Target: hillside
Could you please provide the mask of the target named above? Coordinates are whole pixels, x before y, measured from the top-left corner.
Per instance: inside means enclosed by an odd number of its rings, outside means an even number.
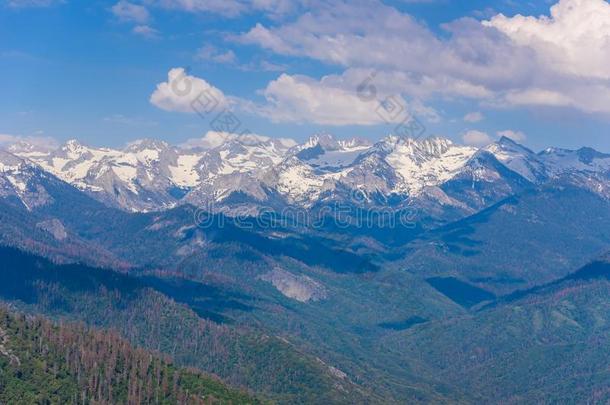
[[[303,352],[284,339],[271,335],[258,328],[235,325],[231,319],[233,313],[240,312],[251,315],[254,302],[246,296],[227,290],[178,278],[138,277],[79,264],[61,265],[53,263],[46,259],[10,248],[0,248],[0,299],[12,303],[27,312],[40,313],[62,320],[83,322],[92,327],[116,330],[133,344],[168,354],[178,364],[197,368],[216,375],[236,386],[245,387],[281,403],[307,402],[323,400],[333,403],[350,403],[363,400],[361,389],[347,379],[336,376],[332,368],[319,359]]]
[[[0,307],[0,403],[15,404],[56,403],[137,404],[141,403],[174,404],[255,404],[263,402],[243,392],[229,388],[221,382],[192,369],[178,368],[165,357],[134,347],[115,333],[92,330],[81,325],[67,324],[55,324],[41,317],[32,317],[14,313],[5,307]]]
[[[608,299],[610,292],[610,263],[607,258],[593,262],[562,280],[508,297],[484,308],[459,317],[426,323],[388,337],[382,342],[394,351],[410,358],[412,364],[421,374],[440,378],[461,391],[474,403],[607,403],[610,398],[610,387],[608,383],[610,376],[610,307]]]

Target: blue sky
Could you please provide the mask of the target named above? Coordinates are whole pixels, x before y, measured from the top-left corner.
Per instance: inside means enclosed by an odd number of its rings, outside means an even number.
[[[156,87],[167,81],[171,69],[184,68],[184,75],[203,89],[213,88],[225,108],[242,122],[237,130],[302,140],[317,132],[329,132],[340,137],[359,136],[376,139],[393,132],[398,122],[386,122],[377,115],[378,102],[394,96],[425,126],[425,134],[445,136],[460,142],[483,144],[505,134],[537,150],[551,145],[572,148],[588,145],[610,152],[610,5],[604,0],[566,0],[548,2],[417,0],[353,0],[174,0],[106,1],[0,0],[0,67],[3,95],[0,99],[0,141],[27,138],[79,139],[93,145],[118,146],[142,137],[160,138],[175,144],[201,136],[212,128],[213,113],[203,118],[188,109],[183,100]],[[374,100],[362,100],[356,89],[371,73],[377,93]]]

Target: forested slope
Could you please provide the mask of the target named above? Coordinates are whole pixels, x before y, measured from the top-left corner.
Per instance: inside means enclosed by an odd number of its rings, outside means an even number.
[[[70,403],[121,404],[253,404],[261,402],[245,393],[229,388],[219,381],[194,370],[176,367],[168,359],[145,350],[133,347],[116,333],[92,330],[80,325],[66,324],[55,324],[41,317],[29,317],[12,313],[6,308],[0,307],[0,403],[13,404],[66,404]]]

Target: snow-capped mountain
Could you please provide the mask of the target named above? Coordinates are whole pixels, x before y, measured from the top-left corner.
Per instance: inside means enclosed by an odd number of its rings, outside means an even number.
[[[44,180],[48,175],[36,165],[29,161],[21,158],[10,153],[0,150],[0,198],[13,197],[21,201],[26,208],[30,209],[45,205],[53,199],[44,187]]]
[[[351,165],[360,154],[369,148],[372,144],[367,140],[355,138],[348,140],[338,140],[328,134],[312,136],[307,142],[292,149],[292,154],[316,169],[321,172],[330,171],[336,171]]]
[[[556,148],[549,148],[539,154],[551,176],[559,176],[571,172],[578,172],[587,174],[595,174],[606,173],[610,171],[610,154],[604,154],[590,148],[582,148],[576,151]]]
[[[232,136],[220,133],[208,133],[200,144],[175,147],[161,141],[146,139],[132,142],[123,149],[97,148],[84,145],[73,139],[56,150],[36,150],[24,145],[15,145],[8,149],[15,154],[33,161],[45,170],[108,204],[131,211],[147,211],[164,209],[175,205],[190,191],[214,187],[218,191],[222,189],[223,178],[232,179],[237,174],[249,174],[266,169],[280,162],[293,143],[254,135]],[[224,187],[232,192],[228,179]],[[214,193],[218,198],[223,193]]]
[[[394,136],[390,136],[375,146],[376,152],[381,154],[389,165],[400,178],[393,191],[413,196],[419,194],[427,187],[437,186],[454,177],[476,152],[476,148],[466,146],[456,145],[448,139],[438,138],[432,138],[421,140],[406,139]]]
[[[532,183],[540,183],[546,181],[549,177],[548,170],[542,157],[525,147],[506,137],[502,137],[500,140],[486,147],[485,150],[491,153],[502,163],[515,172],[519,174]]]
[[[300,145],[290,139],[279,139],[250,134],[244,135],[210,132],[200,139],[180,146],[172,146],[164,142],[146,139],[134,142],[121,149],[89,147],[73,140],[54,150],[45,150],[21,143],[8,149],[21,164],[33,164],[86,192],[106,204],[131,211],[161,210],[183,203],[201,205],[227,211],[229,207],[284,206],[311,207],[333,201],[352,203],[373,203],[372,195],[384,197],[379,201],[407,199],[428,210],[439,211],[448,208],[467,214],[474,212],[522,189],[567,176],[576,177],[600,194],[607,197],[610,180],[610,156],[587,148],[576,151],[549,149],[538,154],[505,137],[483,148],[453,144],[450,140],[438,137],[420,140],[389,136],[375,143],[360,139],[339,140],[328,134],[315,135]],[[4,182],[17,190],[24,184],[4,175]],[[4,172],[17,165],[5,156]]]
[[[152,140],[145,140],[134,142],[122,150],[88,147],[75,140],[70,140],[60,148],[45,154],[26,154],[16,153],[33,161],[45,170],[80,189],[89,193],[107,204],[117,206],[132,211],[147,210],[166,207],[174,202],[168,191],[172,184],[169,166],[177,160],[177,154],[174,149],[164,142]]]
[[[264,183],[261,179],[265,177],[266,172],[282,162],[296,143],[286,139],[277,139],[251,134],[237,136],[225,133],[209,132],[198,145],[203,145],[180,150],[192,164],[189,169],[194,175],[189,177],[189,181],[181,181],[181,176],[176,176],[172,179],[176,184],[188,188],[189,192],[185,195],[183,202],[195,205],[204,205],[209,206],[221,203],[235,193],[245,194],[256,200],[261,201],[267,197]]]
[[[610,198],[610,155],[598,152],[590,148],[582,148],[577,151],[554,148],[550,148],[540,153],[540,157],[544,162],[550,177],[554,179],[562,179],[589,189],[591,191],[605,198]]]

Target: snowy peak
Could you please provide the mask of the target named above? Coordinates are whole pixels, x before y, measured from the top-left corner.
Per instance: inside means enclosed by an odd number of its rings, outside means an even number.
[[[304,143],[295,147],[294,153],[309,149],[318,148],[327,152],[336,151],[352,151],[356,149],[361,150],[369,148],[372,144],[371,142],[365,139],[355,137],[350,139],[337,139],[333,136],[326,133],[311,136],[305,143]]]
[[[503,137],[499,140],[483,149],[494,155],[502,163],[512,170],[533,183],[539,183],[545,181],[548,177],[547,169],[537,154],[507,137]]]
[[[371,146],[370,142],[356,138],[345,140],[339,140],[328,134],[312,136],[308,141],[294,149],[292,152],[297,158],[311,166],[314,169],[323,172],[336,172],[354,164],[356,160],[360,155],[368,150]]]
[[[36,166],[32,163],[8,152],[0,150],[0,197],[15,197],[20,200],[27,209],[30,209],[47,204],[52,199],[48,193],[42,185],[45,174]]]
[[[605,174],[610,172],[610,155],[599,152],[591,148],[582,148],[576,151],[556,148],[549,148],[542,152],[538,155],[549,170],[552,175],[556,177],[571,173],[592,174]]]
[[[209,131],[201,138],[191,139],[180,146],[185,150],[209,150],[222,147],[229,143],[238,144],[245,146],[259,146],[263,144],[273,144],[276,148],[288,150],[288,149],[297,146],[294,140],[286,138],[272,138],[260,135],[248,133],[242,134],[237,134],[225,132]]]
[[[71,159],[84,158],[89,158],[93,156],[96,150],[95,148],[91,148],[79,142],[78,140],[73,139],[68,141],[57,151],[53,152],[53,154],[57,155],[61,153],[66,157]]]
[[[177,165],[170,167],[172,174],[172,181],[179,186],[191,189],[183,200],[192,204],[207,204],[211,201],[230,201],[231,196],[238,193],[248,196],[256,200],[262,200],[266,195],[259,178],[265,177],[265,172],[282,163],[288,155],[288,151],[295,146],[295,142],[289,139],[273,138],[252,134],[243,134],[239,135],[209,131],[201,140],[190,141],[183,147],[177,159]]]
[[[46,171],[86,192],[108,204],[132,211],[142,211],[165,208],[174,202],[165,191],[170,186],[168,165],[176,159],[174,149],[164,142],[152,140],[144,140],[131,143],[123,150],[89,147],[75,140],[70,140],[58,149],[44,154],[34,155],[28,152],[21,155],[30,159]]]
[[[506,137],[483,148],[455,144],[447,138],[414,139],[391,135],[375,143],[360,139],[339,139],[325,133],[313,136],[300,145],[289,139],[272,138],[254,134],[237,134],[209,131],[203,137],[176,147],[155,139],[144,139],[133,142],[122,149],[90,147],[72,139],[58,149],[46,149],[24,144],[11,145],[14,155],[4,153],[0,170],[16,170],[22,162],[17,156],[28,159],[43,169],[108,204],[131,211],[161,210],[183,203],[197,204],[212,201],[220,203],[272,199],[274,204],[285,203],[308,207],[319,203],[349,197],[350,190],[358,190],[403,198],[423,198],[436,195],[443,199],[442,205],[451,204],[481,206],[522,186],[542,183],[567,174],[578,181],[592,183],[591,189],[607,183],[610,170],[610,156],[588,148],[578,150],[550,149],[538,154]],[[12,189],[27,188],[23,181],[12,182],[5,175],[4,184]],[[452,195],[442,196],[444,186],[450,183]],[[463,186],[469,190],[456,191]]]
[[[335,138],[329,134],[323,133],[321,134],[313,135],[303,144],[298,146],[298,150],[303,150],[318,147],[325,150],[334,150],[340,148],[339,144]]]
[[[415,140],[407,138],[404,142],[412,147],[416,151],[423,155],[434,157],[438,157],[441,156],[451,149],[454,145],[452,141],[445,138],[436,137],[420,140]]]
[[[434,138],[423,140],[418,140],[399,138],[385,138],[386,145],[391,144],[392,148],[383,148],[382,150],[387,153],[385,159],[396,172],[402,177],[403,181],[398,187],[398,191],[410,194],[420,193],[425,187],[436,186],[454,177],[457,173],[468,161],[476,153],[477,149],[472,147],[455,145],[450,140],[441,138]]]
[[[376,153],[387,154],[392,153],[398,149],[403,153],[410,156],[415,159],[419,158],[424,159],[439,157],[454,146],[453,142],[447,138],[435,137],[423,139],[416,139],[390,135],[373,145],[371,151]]]
[[[152,139],[140,139],[142,140],[137,140],[128,144],[124,151],[128,153],[130,152],[135,153],[149,150],[154,151],[160,152],[169,149],[170,145],[166,142]]]
[[[354,137],[354,138],[343,140],[338,141],[341,148],[346,150],[355,149],[366,149],[372,146],[372,142],[366,139],[357,137]]]

